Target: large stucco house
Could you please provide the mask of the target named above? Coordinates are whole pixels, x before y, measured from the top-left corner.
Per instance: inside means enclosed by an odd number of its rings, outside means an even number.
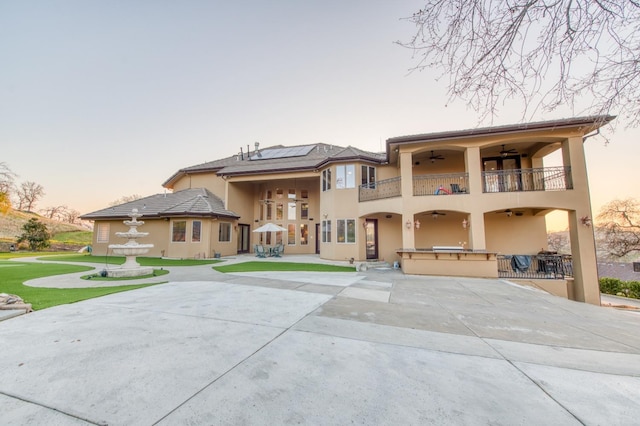
[[[83,219],[95,221],[93,254],[108,254],[108,245],[124,242],[114,234],[127,229],[123,222],[134,207],[144,215],[141,230],[151,234],[140,242],[155,244],[149,255],[182,258],[225,256],[253,252],[255,245],[285,244],[285,254],[318,254],[322,259],[366,261],[380,260],[399,265],[405,273],[486,277],[513,276],[527,279],[570,299],[600,304],[588,182],[583,145],[587,137],[614,118],[610,116],[594,116],[551,121],[396,137],[386,140],[386,153],[376,153],[322,143],[294,146],[246,147],[237,155],[180,169],[162,184],[169,191],[83,215]],[[567,211],[571,241],[571,271],[566,270],[566,259],[557,264],[547,249],[545,214],[557,210]],[[270,221],[288,230],[280,233],[253,233],[254,229]],[[559,149],[562,157],[562,166],[546,167],[542,158]]]

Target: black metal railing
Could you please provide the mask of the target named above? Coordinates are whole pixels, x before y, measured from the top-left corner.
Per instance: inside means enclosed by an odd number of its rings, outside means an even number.
[[[449,174],[434,174],[413,176],[413,195],[416,196],[439,195],[453,195],[468,194],[468,173],[451,173]]]
[[[524,169],[500,170],[482,172],[483,184],[483,192],[488,193],[528,191],[560,191],[573,189],[573,185],[570,166],[555,167]]]
[[[540,254],[536,255],[497,255],[498,274],[500,278],[537,279],[562,279],[573,276],[572,260],[570,255]]]
[[[359,186],[359,200],[360,202],[401,196],[401,177],[395,177],[393,178],[387,179],[364,185]]]

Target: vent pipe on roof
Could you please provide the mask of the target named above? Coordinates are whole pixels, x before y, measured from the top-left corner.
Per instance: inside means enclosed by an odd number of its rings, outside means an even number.
[[[240,148],[240,152],[239,157],[240,155],[240,160],[244,160],[243,148],[241,146]]]
[[[247,144],[247,158],[250,159],[251,157],[250,158],[250,153],[249,144]]]

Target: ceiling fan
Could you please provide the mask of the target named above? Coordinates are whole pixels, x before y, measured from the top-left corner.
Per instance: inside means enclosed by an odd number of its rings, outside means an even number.
[[[437,160],[443,160],[445,159],[441,154],[435,155],[433,150],[431,151],[431,155],[432,156],[428,157],[431,162],[434,163],[436,159]]]
[[[517,216],[522,216],[524,213],[521,211],[513,211],[510,209],[506,209],[506,210],[494,212],[497,214],[504,214],[508,217],[510,217],[515,214]]]
[[[518,153],[516,149],[505,149],[505,145],[503,143],[502,148],[503,149],[499,152],[500,156],[505,157],[509,156],[510,155],[517,155]]]
[[[434,210],[434,211],[425,213],[428,215],[432,215],[430,216],[434,219],[436,219],[440,216],[445,216],[446,214],[447,213],[439,212]]]

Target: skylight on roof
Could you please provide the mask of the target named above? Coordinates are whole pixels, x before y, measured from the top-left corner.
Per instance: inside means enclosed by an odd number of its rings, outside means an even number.
[[[249,160],[257,160],[274,159],[296,157],[308,155],[307,154],[316,147],[314,145],[308,146],[304,146],[281,148],[277,148],[265,149],[258,152],[260,153],[253,153]]]

